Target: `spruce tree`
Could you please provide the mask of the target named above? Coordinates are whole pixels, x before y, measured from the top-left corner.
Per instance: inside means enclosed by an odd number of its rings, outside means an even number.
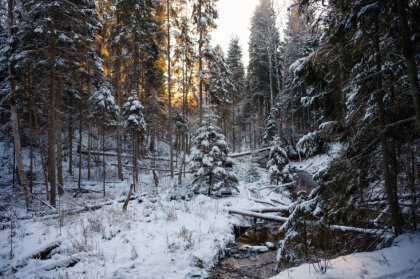
[[[119,107],[117,105],[114,97],[112,93],[112,89],[110,84],[106,80],[105,82],[100,83],[97,89],[90,98],[90,105],[91,113],[90,117],[98,121],[98,125],[101,129],[102,154],[103,172],[103,194],[105,197],[106,191],[106,173],[105,150],[105,139],[106,129],[113,126],[117,125],[117,119]]]
[[[280,182],[282,183],[290,181],[289,172],[283,172],[283,169],[289,161],[286,151],[280,146],[280,139],[274,139],[272,143],[273,146],[271,147],[269,155],[269,160],[267,163],[267,167],[270,178],[271,181],[277,184]]]
[[[208,45],[209,36],[208,35],[211,30],[216,27],[215,18],[216,20],[218,16],[216,8],[216,4],[218,0],[194,0],[193,7],[193,14],[192,12],[193,21],[196,26],[196,30],[198,37],[198,58],[199,66],[198,64],[199,92],[199,118],[201,123],[203,116],[203,80],[205,75],[203,67],[203,63],[204,53],[203,51],[205,46]]]
[[[217,118],[211,109],[207,108],[201,127],[197,130],[197,134],[193,140],[193,147],[190,159],[190,166],[193,171],[193,190],[197,193],[204,193],[210,196],[215,194],[232,193],[233,188],[234,190],[239,191],[236,186],[238,184],[238,180],[234,172],[232,171],[233,163],[232,159],[228,155],[229,150],[224,136],[220,133],[220,129],[216,126]]]
[[[140,103],[137,93],[135,91],[131,91],[129,96],[123,107],[124,127],[130,132],[132,136],[133,160],[133,184],[136,185],[136,181],[138,181],[138,167],[137,165],[139,153],[138,146],[139,146],[139,142],[142,138],[142,134],[146,131],[146,124],[143,113],[144,108]]]

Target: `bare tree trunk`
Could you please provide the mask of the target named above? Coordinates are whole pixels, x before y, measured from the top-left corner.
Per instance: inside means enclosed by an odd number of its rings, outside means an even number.
[[[82,190],[81,189],[81,185],[82,167],[82,134],[82,128],[83,120],[82,109],[80,106],[79,121],[79,138],[78,149],[79,153],[78,172],[78,191]]]
[[[199,67],[199,120],[201,125],[203,118],[203,105],[202,107],[203,101],[203,89],[202,72],[203,68],[202,67],[202,55],[203,37],[202,22],[201,24],[202,14],[201,10],[202,8],[202,0],[199,0],[198,5],[198,17],[199,39],[198,43]]]
[[[88,163],[88,180],[92,179],[91,178],[91,155],[92,137],[92,125],[91,120],[88,120]]]
[[[16,164],[16,158],[15,145],[13,141],[13,155],[12,172],[12,187],[14,190],[15,186],[15,180]]]
[[[403,54],[406,61],[407,70],[407,74],[410,85],[416,116],[417,127],[420,133],[420,89],[418,76],[416,63],[415,58],[416,52],[410,37],[406,12],[405,10],[407,6],[407,1],[403,0],[395,0],[400,23],[400,31],[399,33],[401,37],[403,49]]]
[[[69,109],[69,113],[68,135],[68,141],[69,139],[68,148],[69,159],[68,172],[71,174],[73,174],[73,130],[73,111],[70,100],[70,95],[69,98],[68,103]]]
[[[175,177],[174,176],[173,155],[172,128],[172,119],[171,88],[171,62],[170,35],[170,2],[171,1],[167,0],[167,53],[168,78],[167,82],[168,92],[168,133],[169,137],[170,157],[170,170],[171,178]],[[200,81],[201,83],[201,78]]]
[[[270,101],[269,106],[270,104],[270,110],[273,109],[274,98],[273,89],[272,72],[272,57],[270,51],[271,53],[271,46],[270,48],[267,44],[267,53],[268,59],[269,75],[270,93]],[[265,117],[265,114],[264,115]]]
[[[48,178],[46,165],[45,162],[43,146],[42,146],[40,133],[39,126],[37,118],[37,115],[33,99],[33,97],[31,94],[31,102],[33,114],[34,116],[35,126],[37,137],[38,145],[41,161],[44,179],[45,186],[46,192],[46,199],[49,200],[49,199]]]
[[[103,121],[102,123],[102,149],[103,157],[102,155],[103,171],[103,196],[107,195],[106,194],[106,170],[105,153],[105,126]],[[105,114],[103,109],[103,119],[105,119]]]
[[[51,35],[49,44],[50,58],[49,87],[49,129],[48,133],[49,145],[49,159],[48,170],[50,185],[50,204],[55,207],[56,205],[56,170],[55,145],[56,141],[55,136],[56,131],[55,124],[55,60],[55,39],[54,35]],[[55,34],[55,28],[54,23],[55,13],[54,6],[52,6],[51,11],[51,17],[50,34]]]
[[[136,189],[136,181],[135,177],[136,175],[136,163],[137,159],[136,154],[136,141],[135,139],[136,135],[135,128],[133,128],[132,134],[132,138],[133,154],[133,158],[132,156],[133,161],[133,165],[132,174],[133,178],[134,192]]]
[[[61,195],[64,193],[63,188],[63,184],[62,163],[62,134],[61,136],[62,121],[61,112],[62,108],[61,104],[62,96],[61,88],[60,88],[57,93],[57,101],[56,108],[57,106],[56,125],[56,130],[57,136],[56,134],[57,142],[57,167],[58,189],[58,194]]]
[[[28,100],[29,119],[29,125],[30,131],[29,135],[30,139],[30,171],[29,190],[31,194],[33,191],[33,136],[32,113],[33,115],[31,108],[30,103]],[[32,92],[29,92],[30,96]]]
[[[121,152],[121,144],[122,146],[121,137],[121,110],[118,110],[118,115],[117,136],[117,156],[118,172],[118,176],[121,181],[123,181],[122,161]],[[121,60],[120,55],[121,57],[121,51],[120,47],[117,47],[116,68],[116,86],[117,100],[117,104],[121,109],[121,88],[120,84],[121,78]]]
[[[389,206],[391,212],[392,220],[395,232],[398,237],[402,232],[402,223],[399,205],[398,204],[398,198],[396,201],[395,196],[396,186],[391,176],[390,166],[391,162],[390,154],[390,149],[388,141],[385,134],[382,131],[379,136],[380,138],[382,155],[383,159],[383,166],[385,185],[385,189]],[[382,65],[382,60],[380,50],[379,36],[378,25],[378,18],[376,18],[375,27],[376,25],[376,33],[374,37],[374,41],[376,52],[376,58],[377,84],[377,91],[375,94],[376,101],[379,107],[379,111],[380,125],[384,126],[386,124],[384,104],[383,103],[383,84],[381,71]]]
[[[21,144],[19,132],[18,116],[16,102],[16,92],[14,92],[15,87],[13,74],[14,72],[9,58],[8,67],[10,76],[9,81],[10,85],[11,107],[11,117],[13,133],[15,154],[15,158],[17,165],[18,169],[18,173],[23,191],[25,200],[26,208],[29,209],[29,202],[27,190],[27,180],[25,174],[22,157]],[[11,28],[14,24],[13,12],[14,4],[14,0],[8,0],[8,24],[9,22],[8,33],[9,37],[13,36],[12,35],[12,28]],[[9,50],[9,57],[11,54],[11,50]]]

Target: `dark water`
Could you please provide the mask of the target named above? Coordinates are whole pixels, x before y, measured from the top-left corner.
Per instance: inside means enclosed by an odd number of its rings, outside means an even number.
[[[217,266],[212,269],[209,274],[209,278],[231,279],[242,278],[270,278],[273,274],[273,270],[276,264],[276,254],[277,249],[275,245],[278,241],[284,237],[284,234],[279,231],[280,224],[269,222],[257,224],[255,228],[247,228],[241,227],[234,229],[237,234],[235,243],[230,244],[225,252],[226,252],[225,258],[222,259]],[[265,246],[266,242],[271,242],[272,244],[267,252],[260,252],[254,251],[249,247],[256,246]]]
[[[281,224],[272,222],[258,223],[255,227],[248,228],[240,227],[235,228],[235,242],[228,246],[225,257],[220,260],[219,264],[209,271],[209,278],[216,279],[234,279],[238,278],[245,279],[251,279],[268,278],[274,276],[273,271],[276,265],[277,244],[279,240],[284,239],[284,233],[279,230]],[[299,191],[304,191],[308,196],[316,184],[312,178],[312,175],[302,170],[291,170],[291,174],[295,174],[296,184],[291,190],[292,196],[296,197]],[[249,248],[255,246],[264,246],[267,242],[271,242],[274,246],[270,246],[269,250],[265,252],[257,252]]]

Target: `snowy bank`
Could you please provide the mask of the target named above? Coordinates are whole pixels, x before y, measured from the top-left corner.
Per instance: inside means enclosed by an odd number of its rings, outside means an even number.
[[[388,278],[420,278],[420,233],[414,234],[405,234],[395,239],[391,247],[372,252],[357,253],[336,258],[329,261],[326,273],[315,272],[315,268],[318,264],[304,264],[300,266],[288,269],[283,271],[271,279],[281,279],[285,278],[292,279],[300,279],[304,278],[309,279],[329,278],[340,279],[367,278],[383,279]]]

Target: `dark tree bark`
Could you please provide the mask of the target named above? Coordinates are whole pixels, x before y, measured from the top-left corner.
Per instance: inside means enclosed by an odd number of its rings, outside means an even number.
[[[170,34],[170,2],[171,1],[167,0],[167,48],[168,78],[167,82],[168,92],[168,133],[169,137],[170,157],[170,174],[172,178],[174,177],[173,154],[172,130],[172,106],[171,101],[172,103],[171,88],[171,61],[170,54],[171,56]],[[201,77],[200,79],[200,84],[201,82]],[[201,102],[200,105],[201,107]]]
[[[55,28],[54,23],[55,13],[54,6],[52,6],[51,11],[51,15],[50,36],[49,47],[50,55],[49,86],[49,119],[48,142],[49,146],[48,147],[49,153],[48,151],[49,157],[48,170],[50,185],[50,204],[55,207],[56,205],[56,170],[55,145],[56,141],[55,136],[56,131],[55,122],[55,35]]]
[[[385,185],[385,190],[387,197],[387,199],[391,213],[394,229],[397,236],[402,233],[402,220],[400,210],[398,203],[398,199],[395,199],[397,190],[397,186],[392,177],[390,166],[392,163],[390,153],[390,146],[385,134],[382,131],[379,135],[381,144],[381,151],[383,159],[383,166]],[[382,61],[379,37],[379,26],[378,28],[379,21],[376,16],[375,25],[374,46],[376,54],[376,58],[377,90],[375,93],[375,99],[379,109],[379,121],[381,126],[385,126],[386,122],[386,114],[383,101],[384,94],[383,83],[383,78],[381,73],[382,65]]]
[[[14,151],[14,160],[16,160],[20,182],[23,190],[26,207],[29,210],[29,202],[27,190],[27,180],[25,174],[22,156],[21,144],[19,130],[18,115],[17,111],[16,98],[16,92],[14,92],[15,87],[14,80],[14,71],[11,63],[9,58],[8,67],[10,77],[9,80],[10,85],[11,107],[11,118],[13,133]],[[13,36],[12,27],[14,24],[13,10],[14,6],[14,0],[8,0],[8,24],[9,22],[8,33],[9,37]],[[12,53],[12,50],[9,50],[9,57]]]
[[[61,195],[64,193],[63,188],[63,184],[62,163],[62,137],[61,133],[62,123],[61,111],[62,109],[62,93],[60,88],[57,93],[57,102],[56,106],[57,110],[56,119],[56,130],[57,136],[56,134],[57,142],[57,170],[58,190],[58,194]]]
[[[403,54],[406,62],[407,70],[407,74],[410,85],[416,117],[417,128],[420,134],[420,89],[415,56],[416,55],[414,46],[410,38],[410,33],[408,25],[408,21],[406,13],[407,4],[407,0],[395,0],[398,15],[400,24],[399,32],[401,39]]]
[[[37,118],[37,115],[33,99],[33,97],[31,94],[31,104],[34,117],[35,125],[35,129],[37,137],[38,145],[40,156],[43,173],[46,192],[46,199],[49,200],[49,196],[48,179],[47,171],[44,154],[44,150],[41,141],[39,126]]]
[[[82,139],[83,137],[82,130],[83,120],[82,109],[80,106],[79,121],[79,139],[78,148],[77,148],[79,152],[78,172],[78,191],[82,190],[81,189],[81,185],[82,167]]]

